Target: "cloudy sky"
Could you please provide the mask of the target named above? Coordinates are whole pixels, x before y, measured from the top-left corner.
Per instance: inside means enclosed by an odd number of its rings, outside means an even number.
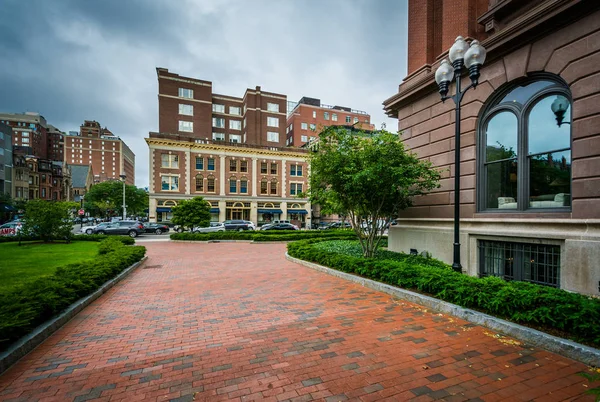
[[[39,112],[51,123],[63,131],[77,130],[84,120],[96,120],[126,141],[136,155],[136,184],[141,187],[148,186],[148,153],[144,137],[158,129],[156,67],[164,67],[178,74],[211,81],[215,92],[241,97],[246,89],[260,85],[264,90],[287,94],[289,100],[297,101],[303,96],[317,97],[325,104],[339,104],[369,112],[376,126],[386,123],[388,129],[395,130],[398,124],[384,115],[381,102],[396,92],[398,85],[406,74],[407,0],[64,0],[0,0],[0,112]]]

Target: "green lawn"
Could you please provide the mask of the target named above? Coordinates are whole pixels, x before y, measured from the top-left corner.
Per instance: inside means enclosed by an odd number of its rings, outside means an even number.
[[[17,242],[0,244],[0,294],[5,292],[19,285],[54,273],[56,268],[64,265],[94,258],[98,251],[98,242],[74,242],[70,244],[60,243],[26,243],[19,247]]]

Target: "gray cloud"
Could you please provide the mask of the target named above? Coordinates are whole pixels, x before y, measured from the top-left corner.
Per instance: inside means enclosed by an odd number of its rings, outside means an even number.
[[[158,127],[156,66],[165,67],[177,73],[211,81],[216,92],[241,97],[245,89],[260,85],[266,90],[286,94],[291,101],[306,95],[319,98],[325,103],[343,105],[367,111],[377,125],[385,122],[392,131],[397,123],[384,115],[380,102],[393,94],[406,72],[407,11],[406,1],[392,0],[254,0],[178,0],[114,0],[92,1],[68,0],[2,0],[3,11],[0,20],[0,53],[4,59],[0,66],[0,112],[36,111],[45,116],[49,122],[64,131],[77,130],[83,120],[96,120],[124,139],[136,154],[136,185],[148,185],[148,153],[144,138]]]

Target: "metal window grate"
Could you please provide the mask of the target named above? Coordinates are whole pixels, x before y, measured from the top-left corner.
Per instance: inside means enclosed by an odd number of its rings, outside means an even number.
[[[478,242],[480,265],[480,276],[495,276],[510,280],[525,281],[559,288],[560,266],[560,246],[555,245],[533,244],[480,240]]]

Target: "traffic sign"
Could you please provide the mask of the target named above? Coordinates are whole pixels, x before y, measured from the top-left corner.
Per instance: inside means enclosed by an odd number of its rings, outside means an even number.
[[[79,215],[84,215],[85,212],[84,209],[80,209],[78,212]]]

